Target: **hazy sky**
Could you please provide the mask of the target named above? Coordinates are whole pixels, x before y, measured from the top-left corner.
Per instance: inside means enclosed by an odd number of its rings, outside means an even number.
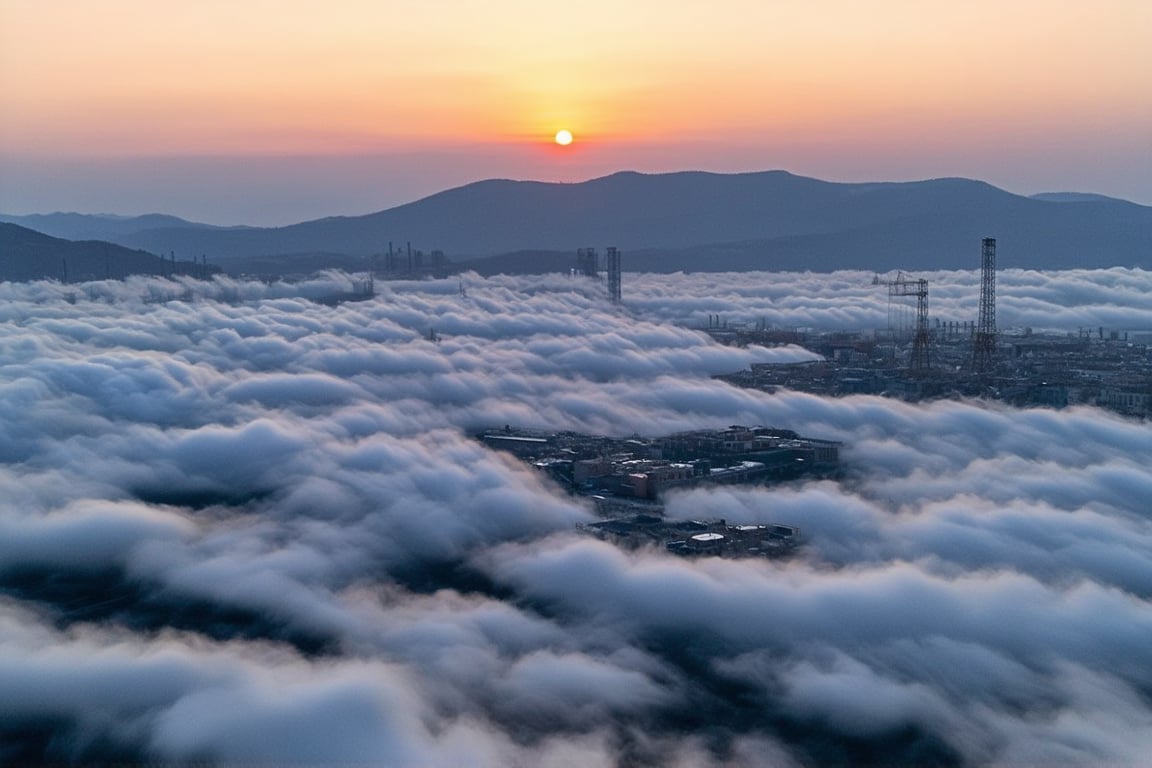
[[[194,3],[159,3],[149,0],[0,0],[0,211],[15,213],[64,209],[134,213],[157,210],[224,223],[270,223],[376,210],[455,184],[492,176],[574,181],[618,170],[754,170],[778,168],[834,180],[906,179],[953,175],[981,178],[1020,193],[1071,189],[1107,193],[1152,205],[1152,4],[1144,0],[967,2],[720,0],[710,3],[598,0],[573,3],[518,0],[204,0]],[[559,128],[571,129],[578,140],[565,150],[549,143]]]

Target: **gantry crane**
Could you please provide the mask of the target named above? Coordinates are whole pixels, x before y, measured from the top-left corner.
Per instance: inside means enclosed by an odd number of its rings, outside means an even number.
[[[878,277],[872,282],[876,284],[882,282],[888,286],[889,298],[913,296],[917,297],[917,315],[909,366],[912,371],[927,371],[930,367],[930,339],[928,317],[928,281],[924,279],[914,279],[899,271],[895,280],[881,282]]]

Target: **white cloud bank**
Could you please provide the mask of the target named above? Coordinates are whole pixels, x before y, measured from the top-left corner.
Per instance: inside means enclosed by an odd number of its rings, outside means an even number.
[[[0,285],[0,762],[176,761],[425,765],[1139,764],[1152,748],[1152,430],[1094,409],[1024,410],[959,401],[912,405],[866,397],[838,399],[737,390],[708,377],[759,361],[808,359],[804,349],[725,349],[673,322],[718,313],[786,325],[874,327],[886,321],[886,299],[860,275],[629,275],[626,310],[607,306],[598,288],[566,277],[470,279],[466,298],[452,281],[390,285],[375,300],[329,307],[307,300],[347,286],[341,275],[294,286],[217,281],[192,303],[163,301],[184,287],[156,279],[78,286]],[[466,438],[468,428],[505,423],[629,434],[759,422],[844,441],[845,478],[772,489],[722,488],[673,495],[670,515],[799,524],[811,543],[791,562],[682,560],[657,552],[624,553],[571,532],[590,512],[523,466]],[[1001,316],[1008,325],[1152,327],[1152,274],[1127,269],[1096,272],[1002,273]],[[973,307],[974,274],[941,273],[938,306]]]

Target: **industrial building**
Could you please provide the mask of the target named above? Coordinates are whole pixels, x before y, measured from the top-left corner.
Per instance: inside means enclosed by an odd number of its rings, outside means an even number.
[[[571,493],[590,499],[602,520],[577,527],[582,532],[626,548],[655,547],[680,556],[759,557],[783,557],[792,554],[803,542],[799,527],[781,523],[730,525],[724,520],[667,520],[660,499],[666,491],[708,484],[769,483],[805,477],[826,477],[839,472],[839,442],[803,437],[791,430],[733,425],[723,429],[685,431],[653,439],[639,436],[620,438],[578,433],[519,429],[509,426],[480,431],[474,437],[493,448],[509,452],[546,474]]]
[[[609,301],[614,304],[620,304],[622,300],[622,253],[616,246],[610,246],[606,252],[605,269],[607,277],[607,289]],[[575,266],[573,273],[581,276],[598,280],[600,276],[600,263],[597,249],[593,247],[586,247],[577,249]]]
[[[389,241],[387,251],[373,257],[375,276],[387,279],[414,279],[424,277],[444,277],[452,271],[450,261],[442,250],[436,249],[426,252],[421,249],[413,249],[411,241],[406,243],[404,248],[394,248],[394,243]]]
[[[655,547],[680,556],[747,557],[777,558],[791,556],[804,543],[800,529],[794,526],[773,523],[730,525],[724,520],[668,520],[659,515],[641,513],[622,518],[604,520],[579,526],[579,531],[627,549]]]
[[[787,389],[829,396],[873,394],[913,401],[943,398],[975,397],[998,400],[1018,406],[1062,407],[1074,404],[1094,405],[1138,418],[1152,417],[1152,349],[1144,338],[1129,341],[1127,332],[1098,330],[1061,334],[1039,334],[1027,328],[1016,331],[1000,330],[996,320],[996,239],[984,238],[981,243],[981,286],[977,321],[930,320],[928,313],[928,282],[899,273],[894,280],[873,279],[873,285],[887,285],[890,305],[888,330],[857,334],[843,331],[823,333],[772,329],[762,322],[750,327],[729,322],[719,315],[710,315],[705,332],[722,343],[739,346],[796,344],[824,356],[822,361],[785,364],[753,364],[749,369],[715,376],[733,385],[770,392]],[[912,332],[900,332],[892,324],[892,300],[910,296],[917,298],[916,323]]]
[[[1152,415],[1152,347],[1125,340],[1121,331],[1114,334],[1037,334],[1026,329],[1018,332],[997,331],[994,363],[987,370],[975,371],[969,368],[973,357],[971,336],[950,338],[944,333],[934,334],[933,347],[934,369],[913,373],[905,363],[898,345],[866,334],[808,333],[792,343],[824,355],[823,361],[754,364],[747,369],[713,377],[733,385],[769,392],[785,389],[835,397],[862,394],[878,395],[912,401],[967,397],[992,399],[1018,406],[1064,407],[1071,405],[1093,405],[1128,415],[1146,418]]]
[[[574,494],[656,501],[665,490],[708,484],[763,483],[783,481],[808,476],[830,476],[839,469],[839,442],[803,437],[792,431],[767,427],[734,426],[717,430],[696,430],[655,438],[617,438],[568,432],[546,432],[506,428],[480,432],[477,438],[491,446],[514,454],[546,473]]]

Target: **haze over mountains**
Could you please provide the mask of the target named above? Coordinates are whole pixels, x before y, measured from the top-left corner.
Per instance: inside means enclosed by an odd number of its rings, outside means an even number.
[[[567,268],[576,247],[616,245],[625,251],[627,271],[678,271],[888,269],[942,269],[971,267],[977,262],[980,237],[997,236],[1006,267],[1047,268],[1126,266],[1152,267],[1152,208],[1096,195],[1057,193],[1027,197],[1009,193],[985,183],[959,178],[899,183],[832,183],[776,171],[736,174],[689,172],[653,175],[625,172],[576,184],[490,180],[451,189],[408,204],[365,216],[327,218],[279,228],[219,228],[158,215],[133,219],[63,215],[3,218],[61,236],[99,237],[129,247],[186,258],[205,256],[234,272],[249,260],[294,255],[296,265],[365,258],[411,243],[414,249],[445,251],[453,261],[467,260],[480,272],[528,272]]]

